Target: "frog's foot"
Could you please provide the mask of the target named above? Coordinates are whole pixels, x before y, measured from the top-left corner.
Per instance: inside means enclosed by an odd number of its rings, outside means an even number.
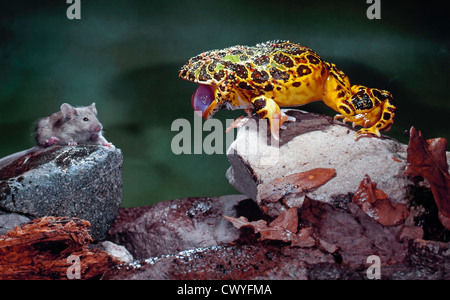
[[[296,122],[296,118],[295,117],[286,115],[283,111],[281,111],[282,117],[286,120],[283,122]]]
[[[282,118],[283,118],[286,120],[282,123],[287,122],[296,122],[296,118],[292,116],[287,116],[289,115],[284,114],[284,112],[281,112]],[[280,129],[286,129],[288,128],[284,125],[282,125],[281,124]]]
[[[239,128],[245,125],[252,116],[252,109],[245,109],[245,111],[247,114],[247,116],[242,116],[233,121],[225,131],[227,133],[231,130],[235,128]]]
[[[380,137],[380,130],[389,131],[393,123],[393,118],[394,114],[393,110],[388,113],[388,114],[383,112],[380,119],[372,126],[367,128],[363,128],[361,129],[356,133],[355,140],[357,140],[361,137],[366,137],[375,136]],[[387,108],[383,109],[386,110]]]
[[[289,121],[295,121],[295,118],[288,116],[281,111],[277,103],[272,99],[264,96],[260,96],[253,99],[252,102],[257,113],[261,118],[265,118],[269,120],[270,126],[270,130],[273,137],[277,140],[279,139],[279,130],[284,122]]]
[[[247,123],[250,118],[251,117],[242,116],[233,121],[225,131],[227,133],[231,130],[235,128],[239,128],[243,126]]]
[[[363,128],[357,131],[356,135],[355,136],[355,140],[357,140],[362,137],[380,137],[380,133],[378,129],[374,126],[367,128]]]
[[[361,137],[380,137],[380,130],[389,130],[393,122],[390,123],[390,125],[386,124],[386,120],[380,119],[380,115],[379,111],[365,114],[358,114],[354,116],[350,116],[336,115],[333,120],[342,119],[343,123],[350,122],[353,128],[356,126],[360,126],[364,127],[357,131],[355,136],[355,140],[357,140]],[[374,119],[375,112],[378,117]]]
[[[342,121],[345,125],[348,121],[349,122],[351,123],[353,128],[355,128],[355,126],[358,126],[369,127],[370,120],[369,120],[366,118],[365,118],[364,114],[360,114],[353,116],[348,116],[337,114],[334,118],[335,121],[342,119]]]
[[[342,114],[336,116],[335,120],[342,117],[344,122],[351,122],[353,127],[358,126],[365,127],[357,131],[355,141],[364,136],[375,136],[380,137],[380,130],[389,130],[393,123],[396,108],[393,103],[393,96],[388,92],[383,90],[371,89],[361,86],[352,86],[352,92],[354,93],[350,101],[344,99],[340,99],[337,104],[337,111]]]

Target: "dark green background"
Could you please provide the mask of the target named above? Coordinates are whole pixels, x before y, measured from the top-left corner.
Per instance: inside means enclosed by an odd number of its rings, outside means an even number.
[[[350,82],[389,90],[394,95],[398,108],[394,126],[388,134],[406,143],[408,139],[402,133],[413,125],[422,130],[426,138],[439,137],[450,138],[449,74],[450,70],[448,6],[444,2],[420,1],[381,1],[381,20],[367,20],[367,1],[266,1],[262,0],[192,1],[163,1],[81,0],[81,20],[69,20],[65,17],[68,6],[65,0],[53,1],[1,1],[0,14],[0,157],[31,147],[33,124],[37,119],[55,112],[63,102],[86,106],[95,100],[107,139],[124,151],[123,180],[123,206],[137,206],[175,198],[191,196],[213,196],[236,193],[224,177],[228,164],[225,155],[173,155],[169,144],[176,133],[169,129],[176,118],[194,119],[189,100],[197,85],[177,78],[177,71],[189,58],[203,51],[240,44],[250,45],[273,39],[287,39],[312,47],[324,60],[336,63],[350,78]],[[306,110],[335,115],[334,111],[319,102],[305,106]],[[234,118],[244,113],[221,111],[216,116],[221,119]]]

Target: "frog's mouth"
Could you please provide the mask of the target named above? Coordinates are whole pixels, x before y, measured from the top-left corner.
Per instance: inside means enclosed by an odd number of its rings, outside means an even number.
[[[215,95],[215,86],[200,84],[196,91],[193,95],[191,99],[191,103],[194,110],[197,114],[205,119],[207,119],[212,116],[215,112],[214,107],[216,106]]]

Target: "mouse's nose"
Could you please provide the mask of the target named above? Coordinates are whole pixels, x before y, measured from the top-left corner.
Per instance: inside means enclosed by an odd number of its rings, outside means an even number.
[[[102,129],[103,128],[99,125],[98,125],[92,128],[93,133],[94,132],[100,132]]]

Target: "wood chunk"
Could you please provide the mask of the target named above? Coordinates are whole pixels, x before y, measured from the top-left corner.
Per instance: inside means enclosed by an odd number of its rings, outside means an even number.
[[[88,249],[88,244],[93,241],[88,232],[89,222],[78,218],[56,217],[42,217],[8,232],[0,237],[0,279],[67,279],[68,270],[73,264],[68,257],[72,255],[79,258],[80,266],[80,279],[91,279],[100,276],[110,268],[122,262],[103,251],[96,249]]]

